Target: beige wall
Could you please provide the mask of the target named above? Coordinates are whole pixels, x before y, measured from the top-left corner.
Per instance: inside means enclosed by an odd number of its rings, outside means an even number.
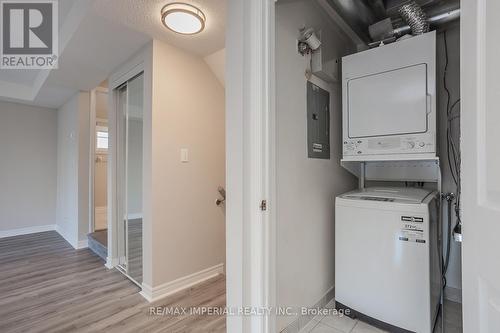
[[[224,48],[209,55],[204,58],[204,60],[208,65],[214,74],[216,76],[223,86],[225,86],[225,48]]]
[[[104,161],[107,160],[107,153],[96,152],[103,160],[95,163],[94,176],[94,207],[107,207],[107,162]],[[104,120],[108,119],[108,114],[107,110],[108,106],[108,94],[103,92],[97,91],[95,95],[96,97],[95,108],[96,106],[96,118]],[[91,135],[95,136],[95,132],[92,132]],[[105,122],[101,125],[107,125]],[[91,130],[94,131],[93,127]]]
[[[0,232],[13,229],[55,225],[56,215],[56,188],[57,150],[57,110],[50,109],[5,102],[0,102]]]
[[[107,207],[107,163],[103,161],[107,158],[107,154],[102,153],[98,153],[103,160],[99,161],[95,163],[94,188],[94,203],[95,207]]]
[[[108,94],[104,92],[97,91],[95,97],[96,95],[95,107],[96,105],[96,118],[103,119],[108,119]]]
[[[152,106],[149,115],[145,114],[144,119],[145,143],[151,142],[150,151],[144,150],[145,174],[151,169],[150,179],[145,178],[145,191],[144,200],[150,198],[151,202],[145,207],[145,223],[152,223],[144,227],[144,240],[149,249],[145,249],[145,253],[151,253],[151,265],[145,261],[145,269],[150,265],[151,273],[145,272],[144,283],[153,287],[225,262],[225,222],[223,210],[214,204],[217,194],[217,187],[225,184],[224,112],[224,89],[203,59],[185,52],[159,41],[153,41],[152,86]],[[180,163],[180,148],[189,148],[189,163]],[[148,75],[145,80],[147,99]]]
[[[355,51],[355,47],[325,15],[315,2],[305,0],[276,4],[276,27],[277,125],[277,301],[280,306],[312,306],[321,299],[334,284],[334,196],[355,188],[357,184],[356,179],[340,166],[341,150],[341,89],[339,84],[329,85],[322,81],[313,77],[312,81],[330,92],[331,136],[331,156],[330,160],[312,159],[307,158],[306,81],[304,73],[308,66],[309,58],[297,54],[297,41],[298,29],[304,26],[322,30],[322,34],[337,52],[336,56],[339,57]],[[279,317],[277,323],[280,330],[293,321],[295,317]]]

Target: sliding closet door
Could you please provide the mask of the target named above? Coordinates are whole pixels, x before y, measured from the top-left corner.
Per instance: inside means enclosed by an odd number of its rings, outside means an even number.
[[[118,232],[119,267],[134,281],[138,284],[142,283],[142,190],[143,146],[143,75],[140,74],[117,88],[119,119],[118,123],[119,141],[118,145],[119,183],[117,188],[119,201],[118,207],[120,216]]]
[[[128,263],[127,270],[128,275],[138,283],[142,283],[142,186],[143,182],[142,178],[143,156],[143,75],[141,74],[128,82],[127,125],[126,181],[127,191],[126,201],[127,211],[127,239],[126,237],[127,259]]]
[[[127,83],[117,88],[117,127],[118,133],[117,156],[118,175],[117,190],[118,200],[117,204],[118,214],[118,225],[117,232],[119,267],[126,271],[127,266],[127,246],[126,242],[127,236],[127,225],[126,188],[126,153],[127,149],[126,145],[127,131]]]

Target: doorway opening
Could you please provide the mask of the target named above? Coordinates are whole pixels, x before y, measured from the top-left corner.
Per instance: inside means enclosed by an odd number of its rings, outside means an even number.
[[[105,261],[107,256],[108,224],[108,210],[107,206],[108,186],[109,133],[108,118],[109,120],[108,93],[107,82],[105,81],[91,91],[90,98],[90,136],[91,140],[90,145],[90,189],[89,194],[90,210],[89,214],[90,220],[88,239],[89,247]]]
[[[460,21],[443,22],[422,35],[391,36],[392,41],[374,39],[373,45],[364,43],[349,23],[339,19],[345,12],[326,1],[311,2],[303,0],[276,3],[276,51],[277,219],[277,305],[283,307],[292,304],[344,311],[347,303],[353,318],[326,317],[315,321],[303,315],[277,317],[277,331],[307,327],[315,333],[343,321],[355,331],[368,324],[391,331],[404,327],[410,330],[431,332],[440,325],[447,330],[461,330],[461,275],[460,244],[453,241],[453,227],[459,223],[459,203],[448,192],[459,192],[460,156]],[[420,280],[419,289],[401,287],[388,281],[393,278],[397,281]],[[400,304],[379,302],[393,292],[404,296]],[[403,277],[410,271],[396,267],[401,263],[418,270],[422,277]],[[413,203],[406,205],[413,215],[398,213],[400,198]],[[419,240],[402,233],[413,227],[411,223],[418,223]],[[417,129],[410,113],[417,109],[422,128]],[[426,202],[422,213],[413,214],[414,208],[424,203],[423,196],[435,200]],[[344,199],[358,206],[347,213]],[[412,256],[426,250],[422,261]],[[296,286],[307,284],[307,293]],[[366,245],[373,239],[378,240],[376,245]],[[360,212],[367,213],[366,217],[356,216]],[[426,309],[415,304],[429,304]],[[394,307],[401,309],[400,313],[393,312]],[[398,112],[388,115],[393,107]],[[376,231],[367,231],[376,224]]]

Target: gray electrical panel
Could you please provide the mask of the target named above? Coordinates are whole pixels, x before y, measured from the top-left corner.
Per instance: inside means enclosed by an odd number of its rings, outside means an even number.
[[[330,159],[330,116],[329,112],[330,96],[329,92],[319,87],[308,81],[307,84],[307,132],[308,158]]]

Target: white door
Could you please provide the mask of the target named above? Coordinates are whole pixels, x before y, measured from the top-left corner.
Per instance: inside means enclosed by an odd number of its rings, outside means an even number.
[[[498,147],[500,140],[500,99],[498,98],[500,90],[500,45],[498,37],[500,33],[500,0],[461,0],[461,93],[462,101],[461,110],[462,156],[463,248],[462,252],[463,286],[463,310],[464,332],[500,332],[500,151]]]

